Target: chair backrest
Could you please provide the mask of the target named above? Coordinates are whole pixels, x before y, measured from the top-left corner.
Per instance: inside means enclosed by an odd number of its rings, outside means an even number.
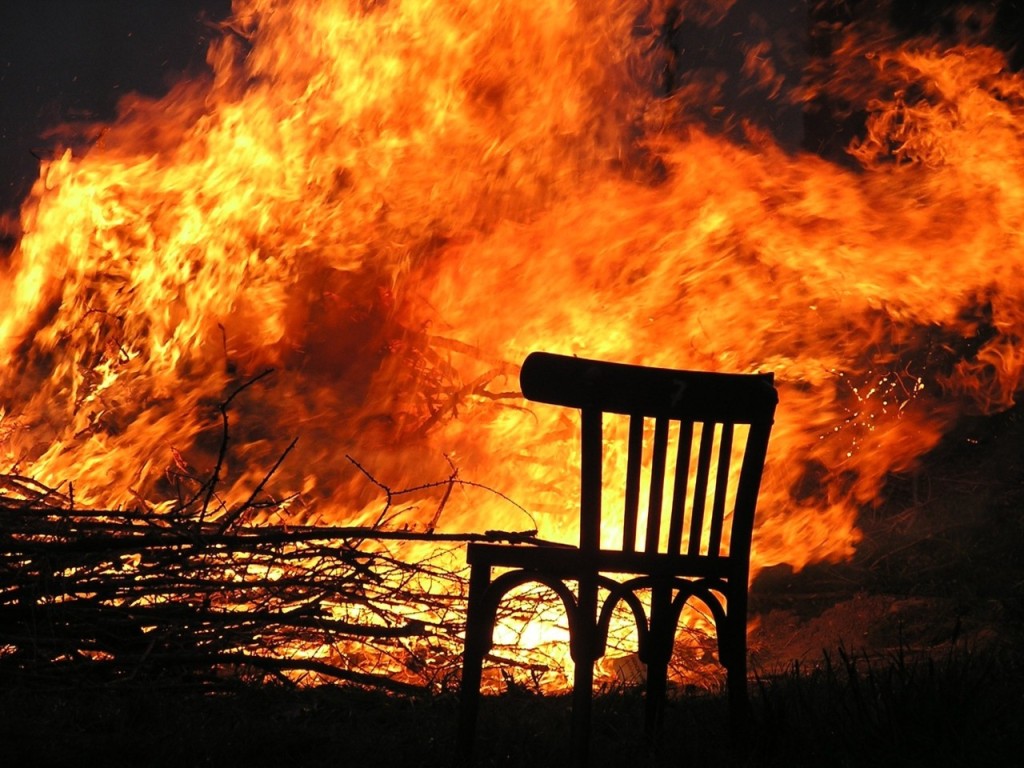
[[[580,409],[582,417],[580,548],[591,552],[602,548],[601,533],[605,435],[603,414],[622,414],[628,417],[622,523],[622,552],[660,552],[710,559],[732,558],[745,564],[748,560],[754,513],[778,396],[771,374],[737,374],[652,368],[535,352],[527,357],[520,372],[523,395],[531,400]],[[642,476],[646,471],[649,489],[646,515],[640,509]],[[670,495],[667,520],[664,511],[667,473]]]

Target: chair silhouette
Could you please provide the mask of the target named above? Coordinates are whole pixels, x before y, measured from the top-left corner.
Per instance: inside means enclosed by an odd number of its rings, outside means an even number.
[[[638,627],[638,658],[647,666],[645,724],[649,732],[656,730],[661,719],[677,624],[685,603],[693,597],[705,604],[714,620],[720,662],[726,669],[731,720],[738,726],[745,720],[747,705],[746,640],[749,557],[755,508],[778,396],[770,374],[732,374],[651,368],[534,352],[526,358],[521,371],[521,389],[527,399],[581,410],[580,546],[471,543],[466,556],[471,567],[461,693],[458,743],[463,763],[472,763],[483,659],[493,644],[493,628],[500,602],[513,589],[529,582],[546,585],[561,599],[567,614],[574,679],[571,743],[575,764],[587,764],[594,662],[604,655],[612,614],[619,602],[627,604]],[[625,501],[620,517],[622,535],[610,546],[602,542],[602,498],[611,484],[605,480],[605,413],[628,416],[624,481],[618,491]],[[645,474],[649,481],[646,515],[639,502]],[[662,511],[667,489],[671,492],[667,517]]]

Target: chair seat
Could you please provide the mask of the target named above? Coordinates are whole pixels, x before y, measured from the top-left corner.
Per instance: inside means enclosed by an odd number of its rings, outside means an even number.
[[[468,546],[467,559],[470,565],[484,564],[489,566],[543,571],[549,574],[569,578],[582,573],[594,573],[641,574],[651,576],[678,576],[683,573],[688,576],[727,579],[730,574],[730,561],[728,557],[714,556],[636,552],[600,549],[595,552],[585,552],[574,546],[472,543]]]

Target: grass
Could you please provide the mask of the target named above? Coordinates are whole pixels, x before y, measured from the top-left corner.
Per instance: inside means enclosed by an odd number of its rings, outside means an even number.
[[[763,740],[753,751],[750,765],[904,766],[998,766],[1019,764],[1024,740],[1017,729],[1024,716],[1024,690],[1019,658],[1012,654],[979,656],[957,647],[943,659],[925,658],[912,661],[902,652],[884,661],[871,660],[840,650],[824,656],[821,664],[809,672],[795,668],[783,678],[765,685],[760,696],[759,735]]]
[[[812,667],[795,665],[779,674],[759,677],[751,686],[751,722],[748,743],[742,748],[731,740],[725,698],[714,693],[673,697],[667,708],[665,728],[652,744],[643,737],[643,700],[637,689],[622,689],[596,697],[592,742],[593,766],[725,765],[730,766],[1019,766],[1024,748],[1018,725],[1024,722],[1024,679],[1020,656],[1011,649],[980,655],[958,643],[945,657],[912,659],[908,652],[873,661],[843,649],[825,655]],[[411,698],[345,688],[302,689],[247,687],[206,694],[167,680],[147,686],[42,689],[5,684],[0,695],[0,735],[7,765],[74,766],[96,763],[106,766],[447,766],[452,764],[457,699],[444,693]],[[517,691],[482,701],[477,752],[480,766],[559,766],[568,763],[569,698]]]

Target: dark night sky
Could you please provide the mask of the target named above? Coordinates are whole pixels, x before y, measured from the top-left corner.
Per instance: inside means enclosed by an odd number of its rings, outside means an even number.
[[[46,130],[67,122],[111,119],[120,96],[133,91],[157,96],[184,74],[202,70],[211,32],[204,20],[222,19],[230,13],[230,0],[0,0],[0,212],[15,210],[38,174],[38,156],[49,157],[54,141],[42,138]]]

